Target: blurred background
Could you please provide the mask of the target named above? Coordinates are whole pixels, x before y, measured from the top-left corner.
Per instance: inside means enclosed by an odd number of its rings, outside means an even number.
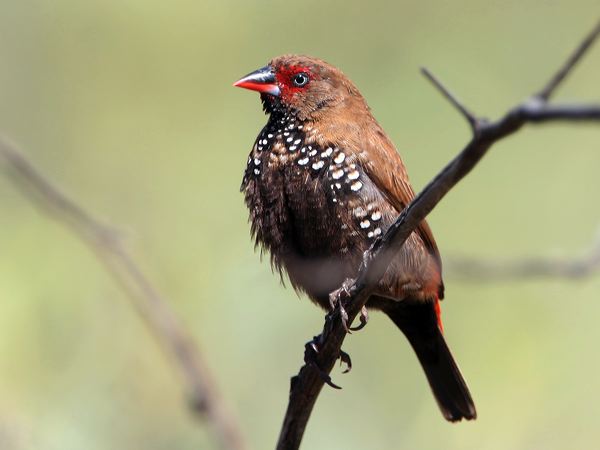
[[[21,1],[0,0],[0,130],[19,144],[44,173],[95,214],[125,230],[131,251],[194,334],[253,449],[273,449],[287,402],[289,379],[301,365],[304,343],[322,328],[323,313],[280,283],[253,249],[239,187],[251,144],[266,120],[256,94],[231,87],[232,82],[284,52],[316,55],[342,68],[356,83],[403,156],[417,191],[470,139],[466,123],[418,73],[425,64],[479,114],[494,117],[540,88],[599,17],[597,0],[551,1],[385,1],[295,2],[87,0]],[[323,390],[305,436],[303,449],[543,449],[592,448],[600,438],[599,276],[575,281],[553,280],[476,284],[448,276],[444,313],[447,337],[475,397],[480,418],[474,423],[448,424],[442,419],[414,355],[399,332],[385,318],[374,313],[367,328],[344,342],[356,365],[350,375],[332,372],[343,391]],[[185,408],[179,379],[126,298],[90,252],[70,232],[37,211],[0,172],[0,448],[14,450],[215,449],[210,428],[198,425]],[[600,224],[600,128],[587,125],[566,124],[527,128],[500,143],[464,181],[446,197],[429,218],[443,255],[471,255],[494,259],[531,256],[575,257],[587,249]],[[594,48],[556,96],[561,100],[599,101],[600,48]]]

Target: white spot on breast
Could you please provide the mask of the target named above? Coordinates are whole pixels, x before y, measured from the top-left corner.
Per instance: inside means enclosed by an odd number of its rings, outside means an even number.
[[[376,211],[371,215],[371,219],[374,221],[376,221],[380,220],[382,216],[380,211]]]
[[[254,158],[254,163],[256,166],[260,165],[260,161],[261,162],[259,158]]]
[[[334,158],[334,162],[337,164],[341,164],[345,159],[345,154],[342,152],[341,152]]]
[[[356,170],[355,170],[347,174],[349,180],[355,180],[359,178],[359,172]]]
[[[354,215],[358,218],[364,218],[367,214],[363,207],[359,206],[354,209]]]
[[[338,169],[332,173],[332,178],[336,180],[341,178],[343,176],[344,172],[342,169]]]
[[[317,150],[315,149],[314,149],[309,152],[309,156],[315,156],[317,154]]]
[[[323,167],[324,166],[324,162],[322,160],[312,164],[312,168],[315,170],[317,170]]]
[[[359,181],[355,181],[351,186],[351,190],[355,192],[360,190],[363,186],[363,183]]]
[[[298,162],[299,165],[306,165],[308,163],[309,159],[308,157],[304,157],[306,158],[299,159]]]
[[[298,145],[301,141],[301,139],[296,139],[294,142],[295,145]]]
[[[325,151],[321,153],[321,157],[328,157],[333,153],[333,149],[330,147],[325,150]]]
[[[289,143],[292,142],[293,138],[292,136],[291,136],[287,138],[286,141],[287,142]]]
[[[374,230],[374,234],[375,236],[379,236],[382,232],[380,228],[379,227]]]
[[[369,228],[370,224],[370,221],[366,219],[360,222],[360,227],[363,229]]]
[[[339,183],[335,183],[335,185],[337,189],[341,189],[341,184]]]
[[[287,131],[286,131],[282,134],[287,137],[287,135],[288,137],[290,133]]]
[[[270,133],[266,136],[269,138],[273,138],[273,134]]]
[[[367,235],[369,237],[367,238],[372,238],[374,237],[374,233],[371,231],[369,231]]]
[[[256,168],[254,170],[254,174],[257,175],[261,174],[260,173],[260,170]]]
[[[267,145],[268,142],[267,139],[263,139],[262,141],[262,145]]]
[[[293,145],[289,147],[289,150],[293,152],[294,151],[298,148],[297,147],[296,145]]]

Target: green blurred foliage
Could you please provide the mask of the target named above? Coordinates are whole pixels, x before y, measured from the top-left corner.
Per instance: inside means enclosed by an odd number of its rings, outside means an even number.
[[[494,117],[539,88],[598,17],[598,0],[548,1],[382,1],[290,2],[90,0],[0,1],[0,130],[18,142],[45,172],[80,203],[124,230],[134,254],[191,328],[254,449],[272,448],[281,422],[291,376],[300,366],[303,343],[321,328],[322,313],[284,287],[253,250],[238,188],[251,144],[264,120],[256,94],[231,88],[233,81],[281,53],[296,52],[319,56],[342,68],[355,81],[402,153],[417,191],[465,144],[470,134],[462,120],[417,72],[426,64],[476,112]],[[451,425],[442,420],[413,354],[401,335],[385,318],[375,314],[365,331],[350,336],[345,345],[356,363],[351,375],[333,374],[344,391],[323,390],[303,443],[305,449],[557,449],[594,447],[600,438],[600,364],[597,352],[600,280],[596,279],[488,284],[468,283],[449,278],[444,309],[447,336],[471,387],[481,417],[475,422]],[[12,450],[183,449],[213,448],[212,435],[185,412],[179,381],[123,295],[93,256],[70,233],[37,211],[0,175],[0,447]],[[532,255],[576,255],[588,244],[600,222],[599,127],[576,125],[531,127],[502,142],[429,216],[443,254],[469,254],[495,258]],[[561,100],[599,100],[600,45],[591,52],[558,94]]]

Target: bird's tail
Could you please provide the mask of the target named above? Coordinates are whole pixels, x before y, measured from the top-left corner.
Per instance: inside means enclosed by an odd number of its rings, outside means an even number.
[[[437,303],[419,301],[418,303],[406,300],[396,304],[385,312],[407,337],[421,364],[443,416],[450,421],[471,420],[476,418],[476,409],[468,388],[442,334],[439,317],[439,308]]]

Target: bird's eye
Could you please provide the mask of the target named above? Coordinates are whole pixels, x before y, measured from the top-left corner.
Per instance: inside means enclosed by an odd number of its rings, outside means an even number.
[[[306,85],[309,81],[309,78],[307,74],[303,72],[301,72],[294,75],[292,80],[294,85],[297,87],[302,87]]]

